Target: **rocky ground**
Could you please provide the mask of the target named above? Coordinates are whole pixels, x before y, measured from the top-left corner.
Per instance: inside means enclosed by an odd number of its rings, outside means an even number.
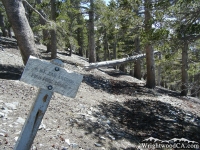
[[[67,56],[64,52],[60,52],[58,56],[65,64],[65,68],[81,74],[84,76],[83,80],[76,96],[74,99],[70,98],[54,93],[53,97],[48,108],[32,145],[31,149],[36,150],[52,150],[56,149],[60,150],[73,149],[98,150],[100,149],[111,150],[125,150],[138,149],[139,144],[144,140],[151,137],[163,140],[169,140],[173,138],[185,138],[191,141],[200,142],[200,100],[195,98],[187,97],[180,97],[178,93],[159,87],[152,90],[145,88],[145,83],[121,72],[111,69],[96,69],[89,71],[84,71],[83,66],[89,64],[86,60],[76,55],[72,55],[72,57]],[[15,48],[4,48],[4,51],[0,49],[0,118],[1,122],[0,127],[0,149],[5,150],[13,149],[19,135],[22,127],[33,103],[37,95],[38,88],[19,81],[24,68],[20,55],[19,50]],[[38,45],[40,52],[40,58],[49,59],[49,54],[44,53],[45,47]]]

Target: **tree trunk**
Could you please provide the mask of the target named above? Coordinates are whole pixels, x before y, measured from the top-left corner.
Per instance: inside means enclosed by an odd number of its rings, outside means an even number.
[[[132,70],[134,69],[130,70],[130,76],[134,77],[134,70]]]
[[[73,55],[72,54],[73,48],[73,43],[72,38],[71,40],[72,36],[72,32],[70,30],[70,34],[69,32],[71,38],[69,40],[70,48],[69,56]],[[70,29],[72,29],[71,25],[70,24]]]
[[[200,100],[200,88],[198,88],[197,91],[197,96]]]
[[[193,75],[191,82],[193,83],[191,91],[191,96],[194,97],[198,97],[200,93],[200,74],[197,74]]]
[[[50,32],[51,36],[51,59],[55,59],[57,56],[57,45],[56,47],[57,42],[56,35],[56,31],[55,30],[51,30]]]
[[[96,55],[95,46],[94,31],[94,0],[90,0],[90,4],[89,17],[89,30],[88,28],[89,32],[89,61],[90,63],[95,62],[96,62]]]
[[[0,27],[2,31],[2,33],[4,37],[7,37],[8,34],[7,34],[4,21],[4,17],[1,11],[0,12]]]
[[[158,75],[157,80],[157,85],[160,86],[161,80],[161,65],[159,63],[158,68],[158,72],[157,77]],[[159,54],[159,60],[161,60],[161,54]]]
[[[50,34],[48,30],[47,29],[43,29],[42,33],[43,31],[43,42],[44,40],[46,47],[47,45],[47,51],[45,52],[51,52],[50,38]],[[45,25],[46,23],[46,22],[43,18],[42,19],[40,15],[40,23],[41,25]],[[40,9],[39,12],[45,19],[46,17],[46,15],[42,9]],[[37,4],[41,4],[42,2],[42,0],[36,0]]]
[[[50,33],[51,35],[51,59],[55,59],[57,56],[57,43],[56,30],[55,29],[51,29]],[[51,19],[56,22],[56,0],[51,0]]]
[[[70,47],[69,56],[73,55],[72,54],[73,48],[73,46],[70,42]]]
[[[51,40],[50,42],[51,36],[49,30],[43,29],[42,33],[43,31],[43,41],[45,41],[45,44],[43,45],[46,45],[47,49],[46,53],[47,51],[47,53],[51,52]]]
[[[156,84],[155,83],[155,68],[154,55],[154,51],[152,45],[148,42],[146,45],[145,50],[146,48],[146,55],[147,71],[147,79],[146,86],[149,88],[155,88]],[[145,0],[145,29],[146,35],[151,34],[150,32],[152,27],[151,27],[152,25],[151,20],[152,18],[150,12],[151,0]]]
[[[12,35],[10,23],[7,28],[8,30],[8,35],[11,39],[13,35]]]
[[[119,70],[125,73],[126,73],[126,65],[125,64],[121,64],[119,68]]]
[[[90,50],[86,49],[86,58],[90,59],[89,58],[89,51]]]
[[[34,36],[27,19],[25,14],[25,10],[24,8],[21,0],[2,0],[3,4],[5,8],[8,19],[11,24],[17,40],[20,50],[24,65],[25,64],[26,64],[30,55],[37,56],[36,51],[37,51],[34,40]]]
[[[88,70],[89,70],[102,67],[110,66],[114,66],[119,65],[124,63],[138,61],[140,59],[144,58],[146,55],[147,54],[140,54],[138,55],[129,57],[116,60],[105,61],[96,63],[90,63],[90,64],[89,66],[85,66],[85,69]],[[155,51],[154,54],[158,54],[161,52]]]
[[[155,83],[155,70],[154,55],[153,48],[150,44],[146,46],[146,54],[147,70],[147,81],[146,86],[149,88],[155,88],[156,84]]]
[[[96,45],[96,61],[99,62],[101,61],[99,54],[100,54],[100,40],[97,40]]]
[[[187,74],[188,66],[188,42],[186,41],[184,41],[184,44],[182,50],[182,79],[181,92],[181,96],[187,96],[188,90],[188,72]]]
[[[83,24],[83,21],[81,13],[81,9],[80,12],[77,17],[77,21],[79,26],[82,26],[78,28],[77,31],[77,39],[79,47],[78,52],[79,50],[79,55],[82,56],[83,56],[83,42],[84,44],[83,37],[83,26],[82,28]],[[77,3],[77,8],[80,8],[80,3]]]
[[[116,38],[113,44],[113,59],[117,59],[117,43]]]
[[[82,28],[78,28],[77,37],[79,47],[78,52],[79,50],[79,55],[82,56],[83,56],[83,29]]]
[[[188,83],[189,81],[191,86],[192,86],[190,92],[192,97],[196,97],[196,85],[195,80],[196,82],[195,77],[195,75],[193,74],[189,79]]]
[[[197,89],[196,88],[192,88],[191,91],[191,96],[193,97],[197,97]]]
[[[141,61],[139,60],[135,62],[134,65],[134,77],[138,79],[141,79]],[[136,37],[135,40],[134,44],[135,42],[135,47],[136,51],[135,49],[136,54],[139,54],[140,52],[140,41],[139,37]]]
[[[165,85],[164,82],[165,84],[164,80],[161,80],[160,85],[161,87],[165,87]]]
[[[25,12],[28,22],[30,23],[31,22],[32,12],[33,12],[32,9],[29,8],[27,4],[28,3],[23,3],[24,8],[26,13]],[[31,23],[30,26],[32,26]],[[22,2],[23,2],[23,1],[22,0]]]
[[[116,35],[114,40],[113,47],[113,59],[117,59],[117,41],[116,37],[117,37]],[[114,69],[117,69],[117,66],[114,66]]]
[[[106,29],[104,29],[104,36],[103,40],[104,50],[104,61],[106,61],[107,60],[109,55],[108,48],[108,42]]]

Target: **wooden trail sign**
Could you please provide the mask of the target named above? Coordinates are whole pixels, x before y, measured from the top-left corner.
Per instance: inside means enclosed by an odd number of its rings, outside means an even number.
[[[28,150],[30,149],[44,115],[46,111],[50,101],[53,94],[53,92],[57,92],[63,95],[70,97],[75,97],[79,87],[83,78],[83,76],[82,75],[65,70],[62,61],[61,61],[57,59],[52,60],[50,64],[49,62],[42,60],[38,59],[32,56],[30,56],[23,73],[21,79],[21,81],[25,82],[38,87],[40,88],[37,96],[27,118],[20,135],[15,146],[14,150]]]
[[[20,80],[24,82],[38,87],[44,89],[50,90],[50,91],[59,93],[66,96],[74,98],[77,92],[83,77],[82,75],[71,72],[59,66],[48,62],[43,60],[38,59],[32,56],[31,55],[27,63],[24,71]]]

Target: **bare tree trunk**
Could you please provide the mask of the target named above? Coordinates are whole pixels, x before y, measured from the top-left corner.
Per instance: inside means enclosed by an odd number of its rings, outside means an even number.
[[[157,76],[158,74],[157,81],[157,85],[160,86],[161,80],[161,65],[159,63],[158,68],[158,72]],[[159,60],[161,60],[161,54],[159,54]]]
[[[134,77],[134,70],[132,70],[134,69],[130,70],[130,76]]]
[[[117,59],[117,43],[116,38],[113,44],[113,58],[116,59]]]
[[[104,36],[103,40],[104,50],[104,60],[105,62],[108,58],[109,55],[108,52],[109,54],[108,49],[108,41],[107,36],[106,29],[104,29]]]
[[[2,31],[4,37],[7,37],[7,34],[4,21],[4,17],[1,11],[0,12],[0,27]]]
[[[149,88],[155,88],[156,84],[155,83],[155,66],[154,59],[154,55],[153,51],[154,51],[152,46],[150,44],[146,46],[146,54],[147,70],[147,81],[146,86]]]
[[[197,89],[193,88],[191,90],[191,95],[192,97],[196,97],[197,95],[196,90]]]
[[[95,46],[94,31],[94,0],[90,0],[90,4],[89,17],[89,30],[88,28],[89,32],[89,61],[90,63],[95,62],[96,62],[96,55]]]
[[[70,49],[69,56],[73,55],[72,54],[73,48],[73,42],[71,38],[70,38],[69,42],[70,41],[69,43],[70,45]],[[70,37],[72,37],[72,32],[70,31],[69,35],[70,33]],[[70,24],[70,29],[72,29],[71,25]]]
[[[113,46],[113,59],[117,59],[117,38],[116,37],[117,37],[116,35],[114,41]],[[117,66],[114,66],[114,69],[117,69]]]
[[[119,70],[126,73],[126,65],[125,64],[121,64],[119,68]]]
[[[100,50],[100,40],[98,40],[96,44],[96,61],[99,62],[101,61],[99,56]]]
[[[83,29],[82,28],[78,28],[77,37],[78,41],[79,49],[78,49],[80,57],[81,56],[83,56]]]
[[[56,46],[57,42],[56,35],[56,31],[55,30],[51,30],[50,32],[51,36],[51,59],[55,59],[57,56],[57,44]]]
[[[12,37],[12,35],[10,23],[7,28],[8,30],[8,35],[11,39]]]
[[[20,50],[24,64],[26,64],[30,55],[37,56],[36,51],[37,51],[34,40],[34,36],[27,19],[25,14],[25,10],[24,8],[21,0],[2,0],[3,4],[5,8],[8,19],[11,24],[17,40]]]
[[[200,86],[197,90],[197,96],[200,100]]]
[[[25,7],[25,10],[26,14],[25,12],[27,19],[29,22],[30,24],[32,13],[33,12],[31,8],[30,10],[30,7],[26,4],[28,3],[23,3],[24,9]],[[32,26],[31,23],[30,26]]]
[[[194,74],[188,78],[188,82],[189,82],[191,87],[190,90],[190,94],[192,97],[196,97],[195,88],[196,84],[195,83],[195,75]]]
[[[134,65],[134,77],[138,79],[141,79],[141,75],[142,77],[141,72],[141,61],[139,60],[135,62]],[[138,55],[140,52],[140,41],[139,37],[136,37],[135,40],[134,44],[135,42],[135,48],[136,50],[135,51]]]
[[[47,52],[46,50],[47,53],[51,52],[51,43],[50,39],[51,39],[50,31],[45,29],[43,29],[43,39],[45,42],[46,48],[47,46]]]
[[[47,29],[43,29],[42,33],[43,31],[43,41],[45,41],[45,45],[47,46],[47,51],[45,52],[51,52],[50,38],[50,34],[48,30]],[[46,22],[40,15],[40,23],[41,25],[45,25],[46,23]],[[39,12],[45,19],[46,17],[46,15],[42,9],[40,9]],[[37,4],[41,4],[42,2],[42,0],[36,0]]]
[[[51,29],[50,33],[51,35],[51,59],[55,59],[57,56],[57,43],[56,30],[55,29]],[[56,22],[56,0],[51,0],[51,19]]]
[[[147,43],[145,48],[146,50],[146,55],[147,71],[147,79],[146,86],[149,88],[155,88],[156,84],[155,83],[155,68],[154,55],[154,51],[152,45],[149,43]],[[152,33],[150,33],[150,32],[152,24],[151,21],[152,18],[150,12],[151,0],[145,0],[145,31],[147,35]]]
[[[188,72],[187,74],[188,66],[188,42],[185,40],[183,44],[182,53],[182,79],[181,92],[181,96],[187,96],[188,90]]]
[[[191,82],[193,85],[192,84],[191,95],[193,97],[197,97],[197,96],[200,92],[200,74],[196,74],[192,76]]]
[[[86,58],[89,58],[89,51],[90,50],[86,49]]]
[[[78,28],[77,31],[77,39],[79,47],[78,51],[79,49],[79,55],[82,56],[83,56],[83,42],[84,44],[83,37],[83,26],[82,28],[83,24],[83,21],[81,13],[81,10],[79,10],[80,12],[77,17],[77,21],[79,26],[82,26]],[[78,2],[76,4],[78,9],[79,7],[80,9],[80,3]]]

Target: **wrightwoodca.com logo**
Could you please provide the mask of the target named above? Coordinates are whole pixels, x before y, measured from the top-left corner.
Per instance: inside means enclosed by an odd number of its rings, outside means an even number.
[[[150,137],[146,139],[141,142],[138,147],[140,149],[157,149],[161,148],[174,149],[174,148],[181,149],[199,149],[200,147],[199,148],[199,143],[196,141],[192,141],[185,138],[175,138],[168,140],[162,140],[152,137]]]

